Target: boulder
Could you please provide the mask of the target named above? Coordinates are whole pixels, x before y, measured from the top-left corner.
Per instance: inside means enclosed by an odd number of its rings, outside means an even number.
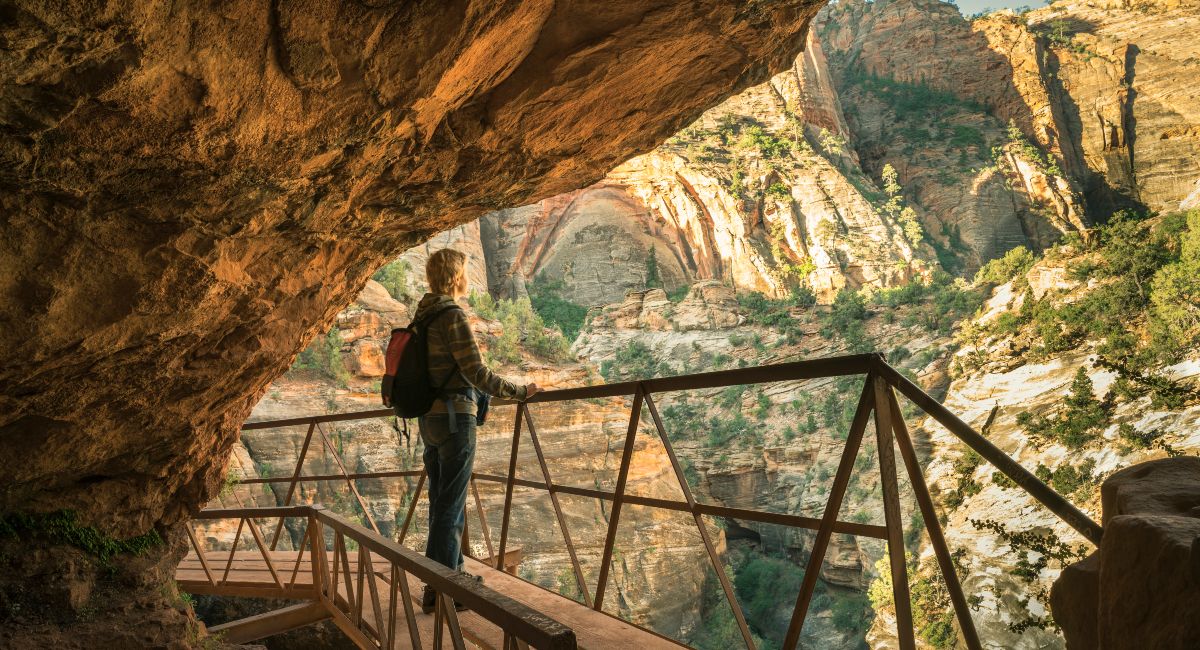
[[[1200,537],[1200,457],[1178,457],[1145,462],[1122,470],[1109,477],[1102,486],[1104,536],[1099,550],[1082,561],[1068,567],[1055,582],[1051,594],[1052,611],[1063,630],[1069,648],[1133,648],[1180,649],[1200,647],[1200,577],[1194,569],[1200,561],[1193,552]]]

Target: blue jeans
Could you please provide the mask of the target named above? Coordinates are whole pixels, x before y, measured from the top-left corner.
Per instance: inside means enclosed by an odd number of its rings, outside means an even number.
[[[465,522],[465,507],[469,482],[472,473],[476,439],[476,420],[474,415],[456,414],[456,432],[450,431],[448,414],[423,416],[418,422],[424,446],[423,460],[427,475],[429,504],[429,531],[425,556],[455,570],[462,570],[461,540]]]

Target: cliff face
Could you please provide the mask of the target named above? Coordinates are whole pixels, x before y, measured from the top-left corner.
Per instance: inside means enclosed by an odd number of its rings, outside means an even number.
[[[645,286],[651,264],[668,290],[696,280],[719,279],[743,289],[784,296],[796,286],[808,286],[828,301],[841,286],[892,286],[921,274],[930,253],[904,238],[899,225],[880,212],[880,193],[858,167],[855,155],[844,145],[849,136],[820,42],[810,37],[804,54],[788,70],[714,108],[655,151],[623,163],[597,185],[527,207],[490,214],[482,219],[487,231],[496,235],[489,247],[489,277],[498,291],[521,293],[525,283],[539,276],[564,281],[567,297],[594,306],[618,300],[626,290]]]
[[[1156,3],[1140,3],[1137,10],[1066,2],[1019,16],[1003,11],[969,22],[953,5],[933,0],[850,1],[837,3],[822,13],[805,49],[792,68],[714,108],[656,150],[623,163],[597,185],[525,207],[493,213],[483,218],[491,287],[504,295],[523,295],[527,283],[539,276],[564,282],[567,297],[591,307],[613,301],[646,283],[652,250],[658,278],[669,291],[695,280],[718,279],[739,288],[780,295],[801,284],[828,302],[840,287],[891,287],[922,275],[933,259],[948,271],[967,274],[1017,245],[1041,251],[1066,233],[1088,228],[1118,208],[1176,209],[1199,193],[1200,173],[1195,92],[1178,81],[1194,75],[1196,12]],[[904,237],[903,207],[910,207],[920,230]],[[896,172],[894,187],[884,178],[887,167]],[[892,189],[905,202],[892,210]]]
[[[918,82],[977,102],[1002,124],[1013,121],[1028,139],[1046,151],[1057,162],[1062,174],[1045,188],[1030,188],[1035,199],[1047,207],[1046,216],[1063,225],[1078,227],[1119,208],[1139,204],[1155,210],[1177,210],[1199,180],[1194,156],[1200,144],[1196,130],[1196,92],[1181,81],[1196,74],[1196,46],[1190,37],[1199,25],[1195,2],[1061,2],[1019,16],[1000,11],[968,23],[953,6],[932,0],[895,0],[871,3],[855,0],[831,7],[819,31],[847,65],[906,82]],[[920,50],[925,56],[907,56]]]

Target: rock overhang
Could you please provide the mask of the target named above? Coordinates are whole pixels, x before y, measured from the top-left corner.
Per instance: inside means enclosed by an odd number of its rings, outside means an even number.
[[[366,4],[348,2],[234,3],[215,11],[198,3],[92,6],[17,2],[4,26],[7,55],[1,62],[0,207],[7,216],[0,237],[0,340],[6,361],[0,373],[0,453],[12,459],[0,493],[2,510],[77,510],[83,520],[122,536],[182,520],[215,489],[239,424],[268,384],[356,293],[377,266],[401,249],[491,209],[518,205],[595,182],[621,161],[655,146],[714,103],[790,64],[821,1],[552,3],[551,1]]]

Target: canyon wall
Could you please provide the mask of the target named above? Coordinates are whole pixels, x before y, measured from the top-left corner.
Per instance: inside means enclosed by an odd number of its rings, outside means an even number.
[[[483,217],[490,287],[500,295],[523,295],[532,280],[563,281],[567,297],[591,307],[611,302],[646,283],[651,250],[661,285],[671,291],[695,280],[716,279],[735,287],[779,296],[805,285],[827,303],[840,287],[891,287],[925,274],[933,261],[949,272],[968,274],[1016,245],[1043,250],[1066,232],[1082,231],[1121,208],[1177,209],[1200,193],[1199,97],[1180,80],[1196,75],[1195,13],[1156,3],[1140,3],[1137,10],[1066,2],[1018,16],[1004,10],[970,21],[955,6],[937,0],[849,0],[821,13],[804,52],[790,69],[716,107],[654,151],[625,162],[596,185],[527,206],[496,212]],[[885,168],[895,170],[895,187],[904,202],[893,209]],[[921,228],[905,238],[903,208],[909,207]]]

